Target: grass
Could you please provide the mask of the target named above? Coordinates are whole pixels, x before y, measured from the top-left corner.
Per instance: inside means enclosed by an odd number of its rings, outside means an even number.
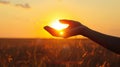
[[[1,38],[0,41],[0,67],[120,67],[120,55],[118,55],[102,47],[90,40],[86,39],[6,39]]]

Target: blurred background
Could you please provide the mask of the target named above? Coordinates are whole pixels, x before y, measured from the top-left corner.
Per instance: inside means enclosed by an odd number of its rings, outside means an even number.
[[[43,28],[46,25],[50,25],[52,21],[56,20],[57,19],[70,19],[79,21],[90,28],[103,33],[112,35],[116,36],[120,36],[120,31],[119,33],[120,27],[120,6],[120,0],[82,0],[0,0],[0,37],[3,38],[53,38],[50,34],[46,32]]]

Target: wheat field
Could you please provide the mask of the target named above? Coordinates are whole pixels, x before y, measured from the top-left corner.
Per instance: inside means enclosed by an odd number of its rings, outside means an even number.
[[[36,39],[18,39],[12,38],[14,39],[6,38],[1,38],[0,41],[0,67],[120,67],[120,55],[118,55],[104,48],[99,45],[88,39]]]

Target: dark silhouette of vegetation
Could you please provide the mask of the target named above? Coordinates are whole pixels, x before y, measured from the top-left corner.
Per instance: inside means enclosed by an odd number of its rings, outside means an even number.
[[[0,67],[120,67],[119,61],[120,63],[120,55],[118,55],[103,48],[90,40],[86,39],[0,39]]]

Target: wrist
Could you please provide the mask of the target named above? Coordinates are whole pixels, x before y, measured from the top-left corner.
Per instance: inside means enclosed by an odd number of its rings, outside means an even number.
[[[84,35],[82,36],[88,37],[89,34],[92,30],[91,29],[85,26],[84,25],[81,29],[80,27],[79,35]]]

